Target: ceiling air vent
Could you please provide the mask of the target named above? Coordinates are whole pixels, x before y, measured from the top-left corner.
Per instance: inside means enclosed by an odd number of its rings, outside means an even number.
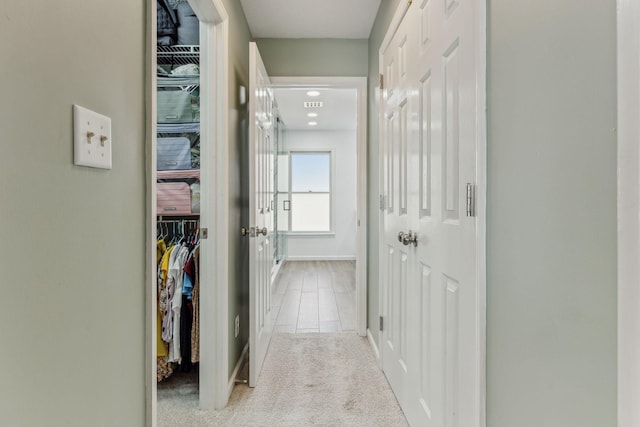
[[[304,104],[304,108],[322,108],[323,106],[323,102],[321,101],[305,101]]]

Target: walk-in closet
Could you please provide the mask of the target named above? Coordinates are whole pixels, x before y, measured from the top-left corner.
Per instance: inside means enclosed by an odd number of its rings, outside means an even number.
[[[182,397],[197,399],[200,355],[200,162],[200,61],[199,20],[187,0],[157,0],[156,104],[157,112],[156,164],[157,178],[156,188],[157,218],[157,361],[158,405],[171,404],[172,400]]]

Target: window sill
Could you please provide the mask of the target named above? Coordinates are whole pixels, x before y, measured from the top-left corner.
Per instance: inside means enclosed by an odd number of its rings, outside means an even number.
[[[292,237],[335,237],[336,233],[332,231],[327,231],[329,232],[287,232],[287,236]]]

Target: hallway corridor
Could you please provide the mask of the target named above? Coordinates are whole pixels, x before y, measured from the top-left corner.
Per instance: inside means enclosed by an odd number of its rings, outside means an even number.
[[[225,410],[208,412],[198,409],[197,372],[173,378],[158,386],[158,426],[305,426],[310,425],[333,426],[408,426],[404,416],[382,372],[378,367],[368,339],[355,335],[354,262],[313,262],[286,262],[273,289],[273,314],[278,320],[256,389],[251,389],[245,384],[237,384]],[[247,379],[249,366],[246,362],[238,377]]]
[[[220,411],[203,411],[198,408],[197,389],[193,383],[175,384],[170,388],[158,388],[158,426],[174,427],[235,426],[356,426],[403,427],[408,425],[400,408],[383,374],[377,366],[370,346],[366,339],[351,333],[302,333],[298,334],[276,333],[273,337],[257,386],[253,389],[244,384],[236,384],[227,407]],[[244,370],[241,374],[245,379],[248,373]]]

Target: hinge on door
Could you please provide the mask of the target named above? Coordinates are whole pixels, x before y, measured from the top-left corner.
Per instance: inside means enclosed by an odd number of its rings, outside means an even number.
[[[410,6],[411,5],[413,0],[408,0],[408,5]]]
[[[203,239],[208,239],[208,228],[201,228],[200,233],[200,238]]]
[[[380,316],[379,319],[379,331],[383,331],[384,322],[383,320],[383,316]]]
[[[468,217],[476,217],[475,206],[476,201],[475,198],[475,186],[471,183],[467,183],[466,188],[466,213]]]
[[[379,74],[379,82],[380,90],[383,90],[384,88],[384,78],[383,74]]]
[[[386,196],[385,196],[381,194],[379,196],[379,206],[380,210],[384,210],[386,207]]]

